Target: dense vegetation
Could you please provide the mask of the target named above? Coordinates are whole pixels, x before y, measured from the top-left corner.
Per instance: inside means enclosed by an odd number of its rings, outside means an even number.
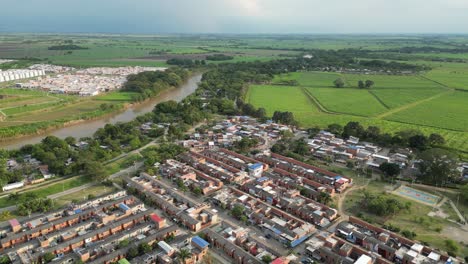
[[[233,58],[235,57],[223,54],[212,54],[214,55],[210,55],[206,56],[206,60],[215,61],[223,61],[235,59]]]
[[[88,47],[84,47],[72,44],[69,44],[65,45],[60,45],[50,46],[49,45],[48,50],[82,50],[89,49]]]
[[[128,76],[127,81],[121,91],[134,92],[139,93],[132,99],[139,101],[149,98],[156,95],[160,92],[170,87],[175,87],[181,85],[189,76],[189,71],[179,68],[171,68],[164,71],[156,71],[144,72],[137,74]]]
[[[171,58],[173,59],[169,59],[165,62],[169,65],[174,65],[182,67],[191,67],[195,66],[206,65],[206,61],[204,60],[197,60],[178,58]]]

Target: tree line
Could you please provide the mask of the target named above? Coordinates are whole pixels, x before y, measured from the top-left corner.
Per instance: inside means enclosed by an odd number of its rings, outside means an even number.
[[[132,99],[139,101],[152,97],[156,95],[160,92],[170,87],[175,87],[180,85],[188,79],[190,73],[186,70],[178,67],[174,67],[166,70],[167,71],[153,71],[143,72],[136,74],[129,75],[126,82],[123,86],[122,91],[135,92],[139,94]]]

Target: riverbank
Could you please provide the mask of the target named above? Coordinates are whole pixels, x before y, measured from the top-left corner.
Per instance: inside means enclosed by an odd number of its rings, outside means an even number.
[[[18,133],[14,136],[0,139],[0,147],[7,149],[15,149],[28,144],[32,144],[40,142],[43,138],[49,135],[53,135],[62,138],[69,136],[77,138],[92,136],[96,130],[104,126],[108,123],[114,124],[118,122],[127,122],[132,120],[142,114],[152,111],[155,105],[161,102],[170,100],[179,101],[183,99],[194,92],[198,86],[198,83],[201,79],[202,73],[195,73],[182,85],[176,88],[172,88],[164,90],[155,97],[141,102],[128,104],[123,108],[117,109],[92,118],[82,118],[63,121],[63,119],[49,123],[49,127],[39,127],[30,130],[31,132],[27,134],[22,134]],[[34,122],[40,125],[41,122]],[[101,101],[100,103],[105,103]]]

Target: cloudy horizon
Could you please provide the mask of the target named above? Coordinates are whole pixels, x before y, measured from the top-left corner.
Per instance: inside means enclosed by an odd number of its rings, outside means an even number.
[[[412,33],[431,34],[435,33],[458,34],[468,34],[468,1],[461,0],[290,0],[286,2],[282,0],[117,0],[82,0],[78,1],[62,0],[19,0],[7,2],[0,0],[0,32],[77,33],[158,34],[179,33],[276,34],[371,34],[379,33],[388,34],[408,34]]]

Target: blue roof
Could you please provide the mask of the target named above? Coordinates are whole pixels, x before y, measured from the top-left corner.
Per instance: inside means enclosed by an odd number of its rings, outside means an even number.
[[[192,242],[199,246],[199,247],[203,248],[208,247],[209,243],[200,237],[199,236],[195,236],[192,238]]]
[[[119,206],[119,208],[125,211],[129,210],[130,208],[126,205],[124,203],[120,203]]]
[[[308,234],[296,240],[292,241],[291,242],[290,246],[293,248],[300,244],[306,240],[312,235],[310,234]]]
[[[81,213],[83,211],[81,209],[77,209],[74,211],[77,215],[77,213]]]
[[[257,179],[257,182],[263,182],[269,179],[268,177],[261,177]]]
[[[251,165],[250,164],[249,169],[253,169],[262,168],[263,166],[263,164],[261,163],[256,163]]]
[[[343,177],[341,176],[337,175],[339,176],[335,176],[334,179],[337,180],[341,179]]]

